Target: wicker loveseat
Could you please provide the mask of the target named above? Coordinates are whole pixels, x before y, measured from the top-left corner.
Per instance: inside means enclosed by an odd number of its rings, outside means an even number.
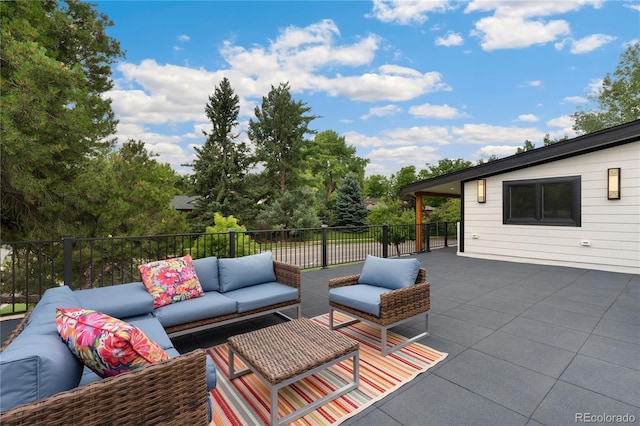
[[[73,291],[64,286],[47,290],[40,301],[6,340],[0,350],[0,425],[144,425],[206,425],[210,418],[210,400],[208,391],[215,387],[216,376],[215,365],[202,348],[182,355],[173,347],[170,337],[274,312],[286,307],[295,307],[300,317],[300,269],[296,266],[273,261],[269,252],[237,259],[204,258],[194,261],[195,270],[205,295],[155,309],[152,297],[141,282],[84,290]],[[92,309],[125,321],[140,329],[169,355],[171,359],[113,377],[102,379],[82,364],[69,350],[58,334],[55,319],[57,307]]]

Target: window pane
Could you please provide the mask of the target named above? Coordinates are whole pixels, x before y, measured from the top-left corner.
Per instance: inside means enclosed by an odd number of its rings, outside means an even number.
[[[535,185],[514,185],[510,187],[510,219],[535,219]]]
[[[542,185],[542,203],[543,201],[542,209],[543,219],[571,219],[572,217],[573,195],[572,184],[568,182],[563,183],[550,183]]]

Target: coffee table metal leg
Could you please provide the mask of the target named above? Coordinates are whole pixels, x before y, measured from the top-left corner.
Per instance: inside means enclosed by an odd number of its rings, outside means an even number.
[[[359,387],[359,349],[332,361],[289,379],[270,388],[271,400],[271,425],[285,425],[311,412],[342,395],[347,393]],[[325,370],[332,366],[350,358],[353,358],[353,381],[313,402],[299,409],[278,420],[277,409],[278,391],[283,387],[323,370]]]
[[[234,363],[235,357],[238,357],[245,365],[249,364],[241,356],[237,354],[229,344],[228,349],[228,354],[229,364],[228,371],[230,380],[242,376],[251,372],[251,369],[248,367],[238,371],[235,371]]]

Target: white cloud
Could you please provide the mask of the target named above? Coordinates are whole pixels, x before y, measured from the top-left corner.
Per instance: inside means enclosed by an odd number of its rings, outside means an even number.
[[[495,156],[499,158],[506,157],[515,154],[517,151],[518,146],[508,145],[488,145],[479,149],[474,155],[475,157],[480,158],[486,159],[492,156]]]
[[[395,105],[387,105],[382,107],[374,107],[370,108],[368,113],[359,117],[363,120],[367,120],[371,117],[382,117],[395,115],[401,112],[402,109]]]
[[[410,107],[409,114],[410,114],[416,117],[423,118],[450,119],[457,118],[463,116],[456,108],[446,105],[434,105],[427,103],[424,104]]]
[[[576,0],[568,1],[546,0],[473,0],[467,6],[465,12],[490,11],[494,11],[497,16],[516,16],[526,18],[556,15],[578,10],[587,4],[597,9],[601,7],[605,0]]]
[[[430,12],[441,12],[447,10],[450,6],[450,0],[373,0],[373,11],[365,16],[372,17],[386,23],[395,23],[403,25],[414,24],[422,24],[428,19],[427,14]]]
[[[535,128],[507,127],[484,124],[466,124],[461,127],[456,127],[452,128],[451,132],[454,138],[454,143],[477,144],[486,145],[512,143],[519,147],[525,140],[542,140],[544,133]]]
[[[539,119],[536,115],[532,114],[523,114],[518,116],[518,120],[522,122],[537,122],[540,120]]]
[[[330,96],[342,96],[354,100],[374,102],[382,100],[391,101],[407,101],[428,93],[450,90],[449,86],[442,81],[442,75],[437,72],[431,72],[421,73],[412,69],[395,66],[383,66],[378,69],[379,73],[370,73],[354,76],[338,76],[334,78],[330,78],[319,76],[314,77],[313,84],[308,88],[326,91]],[[410,70],[411,72],[398,72],[402,70]]]
[[[549,127],[553,127],[558,128],[551,131],[549,135],[553,138],[561,138],[565,136],[571,138],[577,136],[577,133],[573,130],[573,126],[575,123],[571,116],[561,116],[550,120],[546,123]]]
[[[635,10],[640,12],[640,4],[635,3],[633,4],[624,4],[624,7],[631,8],[629,9]]]
[[[178,40],[181,42],[186,42],[190,40],[190,37],[187,35],[183,35],[185,34],[178,36]]]
[[[441,46],[449,47],[454,46],[459,46],[464,44],[464,39],[459,33],[449,32],[443,37],[436,38],[435,43],[436,45]]]
[[[556,40],[559,36],[564,36],[570,33],[570,26],[566,21],[562,20],[549,21],[549,22],[525,20],[518,17],[489,17],[483,18],[476,22],[475,26],[476,30],[471,33],[481,38],[481,45],[484,51],[490,51],[500,49],[512,49],[528,47],[533,45],[544,44]]]
[[[543,83],[539,80],[533,80],[531,81],[525,81],[523,85],[523,86],[528,87],[540,87],[542,84]]]
[[[540,18],[556,15],[578,10],[587,5],[597,8],[601,6],[604,0],[584,0],[564,1],[542,0],[523,0],[519,1],[507,0],[473,0],[466,6],[465,13],[493,11],[495,15],[479,19],[475,24],[475,29],[471,34],[480,38],[482,48],[487,51],[499,49],[510,49],[527,47],[539,44],[545,44],[556,40],[560,37],[569,35],[571,31],[569,23],[564,20],[544,20]]]
[[[415,166],[417,170],[423,169],[426,163],[436,163],[443,157],[437,153],[437,150],[433,147],[411,145],[394,148],[381,148],[373,150],[366,155],[372,161],[366,168],[365,175],[380,174],[388,176],[398,172],[400,168],[408,166]]]
[[[588,99],[585,98],[580,96],[568,96],[570,97],[566,97],[562,100],[565,102],[572,103],[583,103],[588,102]]]
[[[603,80],[602,78],[598,78],[596,79],[591,79],[590,83],[588,84],[587,91],[588,94],[594,96],[598,96],[600,93],[602,89],[603,85]]]
[[[566,45],[570,45],[570,52],[574,54],[585,54],[597,49],[602,46],[616,40],[616,37],[603,34],[594,34],[578,40],[568,38],[560,42],[554,44],[554,47],[558,50],[562,50]]]
[[[448,128],[440,126],[416,126],[408,128],[397,128],[384,131],[375,136],[368,136],[358,132],[352,131],[345,133],[344,136],[348,144],[358,147],[365,148],[388,146],[406,146],[417,145],[421,146],[438,145],[445,145],[451,143],[451,137]]]

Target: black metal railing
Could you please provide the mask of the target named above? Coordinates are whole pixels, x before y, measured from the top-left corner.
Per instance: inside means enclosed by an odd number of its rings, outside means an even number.
[[[187,234],[124,237],[82,238],[65,237],[60,240],[16,242],[1,242],[0,298],[4,311],[13,312],[20,311],[37,302],[46,289],[65,284],[75,289],[100,287],[141,280],[137,265],[151,261],[187,255],[191,255],[194,259],[213,255],[219,257],[238,257],[270,250],[276,260],[297,265],[305,269],[363,261],[367,254],[383,257],[394,257],[416,253],[416,237],[421,236],[421,251],[429,251],[434,248],[457,245],[457,227],[455,223],[430,223],[420,225],[391,225],[352,227],[331,227],[324,225],[320,228],[277,230],[230,231],[225,233]]]

